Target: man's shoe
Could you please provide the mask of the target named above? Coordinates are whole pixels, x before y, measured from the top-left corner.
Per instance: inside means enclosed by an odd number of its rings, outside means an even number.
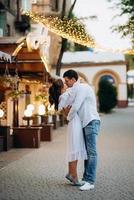
[[[80,183],[83,185],[87,182],[83,180],[80,180]]]
[[[81,191],[89,190],[94,189],[94,185],[87,182],[85,182],[85,184],[79,188]]]

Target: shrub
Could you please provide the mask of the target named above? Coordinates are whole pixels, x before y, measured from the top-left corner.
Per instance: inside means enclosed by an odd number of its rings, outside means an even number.
[[[99,83],[98,97],[99,103],[99,110],[100,112],[109,113],[117,104],[117,92],[116,87],[111,84],[108,80],[101,80]]]

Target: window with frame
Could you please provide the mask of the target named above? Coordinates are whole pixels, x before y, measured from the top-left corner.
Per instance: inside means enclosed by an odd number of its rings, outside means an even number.
[[[51,0],[52,8],[53,11],[58,11],[59,5],[59,1],[57,0],[53,0],[52,2]]]
[[[8,23],[6,26],[6,36],[10,36],[11,32],[10,25]]]

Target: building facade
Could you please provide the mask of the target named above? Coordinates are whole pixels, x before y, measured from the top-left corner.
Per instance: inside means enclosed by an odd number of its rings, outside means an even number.
[[[33,0],[31,1],[32,5],[32,11],[38,13],[42,15],[48,16],[52,15],[50,16],[60,16],[63,10],[63,4],[65,1],[65,13],[67,13],[70,7],[71,3],[71,1],[69,0]]]
[[[38,15],[49,16],[56,16],[60,17],[62,14],[64,8],[65,10],[65,16],[68,13],[71,6],[71,0],[32,0],[31,3],[31,11],[40,14]],[[61,46],[61,37],[51,32],[49,32],[50,39],[49,56],[48,58],[49,60],[50,65],[54,65],[56,64],[58,59]],[[32,27],[37,30],[39,29],[39,25],[34,23],[32,23]]]
[[[0,0],[0,37],[9,36],[14,36],[16,35],[15,30],[14,22],[16,18],[17,14],[17,5],[15,0],[12,1],[8,0]]]
[[[87,51],[82,51],[80,52],[65,52],[63,56],[62,62],[61,75],[62,76],[65,71],[69,69],[73,69],[80,73],[80,76],[87,80],[90,85],[94,88],[96,94],[97,96],[99,81],[103,78],[109,79],[115,86],[116,86],[118,95],[117,100],[118,98],[118,107],[126,107],[127,105],[127,71],[126,62],[123,54],[117,54],[106,52],[100,52],[94,53]],[[51,73],[55,74],[55,69],[53,69]]]
[[[35,49],[31,52],[29,52],[26,46],[26,42],[24,42],[24,45],[16,56],[17,60],[17,68],[22,79],[19,82],[18,90],[23,90],[24,92],[26,87],[30,88],[30,94],[25,93],[22,98],[18,98],[17,104],[14,104],[14,101],[12,101],[12,98],[8,98],[8,94],[13,91],[10,86],[3,87],[3,81],[0,85],[0,108],[3,109],[5,114],[2,120],[3,125],[7,125],[14,126],[14,119],[16,119],[15,126],[20,125],[23,123],[24,110],[26,107],[27,102],[34,104],[35,96],[41,93],[44,88],[43,83],[45,79],[45,75],[46,71],[42,61],[40,56],[39,58],[39,53],[40,49]],[[0,24],[1,36],[0,41],[1,51],[2,51],[11,55],[17,49],[18,45],[17,41],[22,35],[26,36],[27,33],[24,28],[22,32],[17,32],[19,28],[24,27],[20,25],[26,25],[25,23],[23,24],[23,18],[21,15],[19,8],[21,7],[25,10],[29,11],[29,10],[33,11],[36,10],[39,14],[43,14],[59,16],[61,15],[63,1],[59,0],[60,1],[30,1],[22,0],[24,1],[17,0],[7,1],[3,0],[3,1],[0,0]],[[49,60],[50,64],[56,64],[58,57],[58,52],[60,51],[61,43],[60,44],[61,39],[60,37],[50,32],[48,32],[51,39],[49,50]],[[2,81],[2,76],[4,75],[7,63],[0,59],[0,77]],[[15,75],[15,71],[16,67],[15,60],[11,63],[8,62],[8,66],[9,74]],[[42,28],[39,24],[31,24],[31,31],[33,31],[32,28],[39,33]],[[8,35],[6,32],[6,25],[10,25],[10,30]],[[68,0],[66,4],[67,5],[71,6],[71,2],[72,1]],[[37,77],[41,80],[34,80],[38,78]],[[21,70],[23,71],[21,74]]]

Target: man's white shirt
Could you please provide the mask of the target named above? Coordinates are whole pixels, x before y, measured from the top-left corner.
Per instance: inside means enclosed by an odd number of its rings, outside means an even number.
[[[74,100],[72,104],[72,106],[68,114],[67,118],[70,122],[71,121],[76,113],[78,113],[79,116],[81,121],[83,129],[89,122],[91,122],[93,120],[100,120],[100,119],[99,115],[97,111],[96,98],[93,89],[88,84],[84,83],[80,83],[77,81],[72,87],[70,91],[70,94]]]

